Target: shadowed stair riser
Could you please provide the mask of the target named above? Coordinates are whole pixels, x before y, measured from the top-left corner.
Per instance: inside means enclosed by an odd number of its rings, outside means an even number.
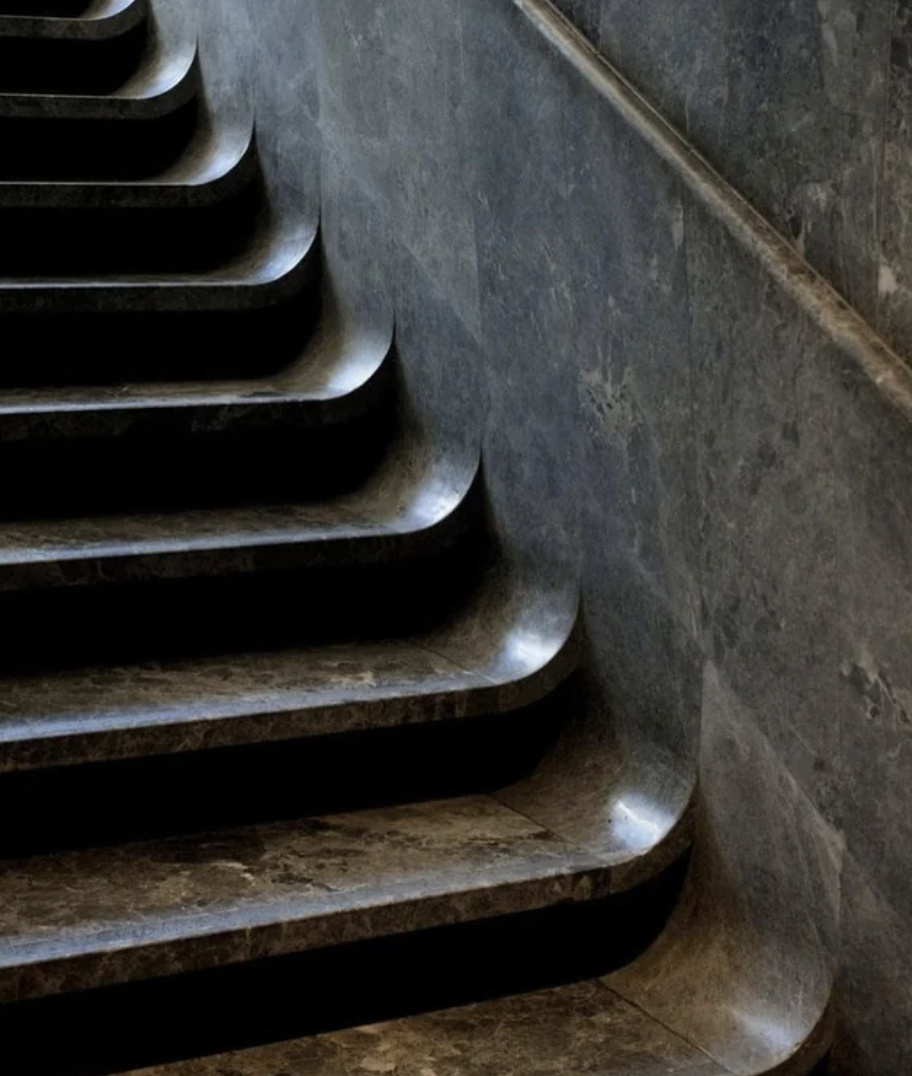
[[[90,6],[91,0],[0,0],[0,14],[6,14],[20,16],[76,17],[83,15]]]
[[[172,427],[152,411],[137,414],[136,434],[110,438],[18,442],[0,446],[0,467],[6,476],[0,510],[0,519],[31,519],[104,513],[173,511],[249,503],[264,506],[306,502],[340,493],[366,481],[386,452],[392,418],[378,384],[377,412],[345,421],[316,427],[307,421],[306,406],[276,405],[261,415],[237,414],[240,431],[232,432],[232,420],[212,413],[212,425],[223,424],[225,432],[192,431],[193,417],[176,414]],[[268,414],[277,419],[270,430]],[[243,431],[245,418],[251,429]]]
[[[302,275],[301,294],[256,310],[232,310],[233,297],[225,287],[222,310],[194,312],[192,290],[181,291],[190,309],[186,311],[119,313],[99,305],[93,314],[71,316],[51,314],[37,317],[34,306],[29,313],[2,315],[10,346],[0,362],[0,386],[11,387],[51,385],[56,383],[91,385],[158,380],[266,376],[279,370],[297,357],[318,317],[319,309],[315,275]],[[22,307],[35,301],[32,296],[23,295]],[[135,305],[140,299],[133,293],[124,298]],[[263,350],[262,339],[270,339],[271,348]],[[103,328],[98,322],[99,315],[104,318]]]

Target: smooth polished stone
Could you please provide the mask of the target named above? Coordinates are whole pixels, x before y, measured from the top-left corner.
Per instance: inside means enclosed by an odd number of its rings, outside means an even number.
[[[494,1000],[415,1017],[136,1072],[134,1076],[289,1076],[349,1076],[353,1073],[394,1073],[399,1076],[553,1076],[570,1071],[581,1076],[724,1076],[725,1069],[596,982],[586,982],[551,990]]]
[[[612,871],[590,853],[580,851],[487,796],[475,796],[135,845],[80,851],[4,864],[0,884],[0,1000],[13,1001],[292,953],[371,938],[544,908],[569,901],[588,900],[610,893]]]

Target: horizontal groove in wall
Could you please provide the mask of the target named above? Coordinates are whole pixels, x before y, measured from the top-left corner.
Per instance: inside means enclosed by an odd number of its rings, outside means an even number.
[[[668,120],[591,44],[587,38],[548,0],[510,0],[617,113],[675,172],[700,202],[766,270],[833,342],[856,362],[887,399],[912,423],[912,369],[853,307],[795,249],[739,192],[732,187]]]

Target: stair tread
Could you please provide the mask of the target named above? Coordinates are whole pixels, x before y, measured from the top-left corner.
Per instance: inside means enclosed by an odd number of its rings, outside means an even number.
[[[67,436],[79,436],[84,429],[95,435],[100,419],[106,416],[115,424],[133,414],[147,419],[150,412],[169,412],[213,410],[223,413],[225,408],[234,407],[245,409],[270,408],[283,404],[316,404],[351,397],[372,381],[391,355],[392,335],[390,330],[364,332],[348,329],[329,318],[322,321],[309,338],[298,361],[280,375],[264,378],[158,383],[107,386],[0,389],[0,441],[22,437],[22,424],[13,424],[12,419],[31,421],[31,427],[45,435],[59,425]]]
[[[97,0],[80,16],[0,15],[0,37],[87,40],[103,40],[126,32],[139,24],[149,16],[149,0]]]
[[[543,698],[572,673],[577,661],[574,608],[555,610],[534,595],[510,596],[491,585],[477,602],[436,630],[417,637],[300,647],[244,654],[235,653],[174,661],[79,669],[5,677],[0,682],[0,772],[6,772],[277,741],[455,719],[514,710]]]
[[[252,126],[223,124],[213,127],[204,122],[176,162],[164,173],[150,178],[107,181],[69,180],[54,181],[26,180],[0,181],[0,209],[19,208],[50,209],[146,209],[165,210],[208,205],[231,194],[252,178],[256,165],[256,146]]]
[[[166,273],[144,276],[137,275],[107,276],[88,280],[71,278],[0,280],[0,313],[85,313],[114,308],[121,312],[154,310],[180,312],[254,309],[285,298],[316,277],[316,225],[301,221],[269,220],[263,222],[250,245],[242,254],[211,270],[191,273]]]
[[[230,551],[235,553],[278,546],[313,546],[313,558],[321,555],[318,547],[356,543],[378,545],[396,538],[431,531],[444,523],[463,502],[478,470],[448,465],[445,461],[412,466],[403,474],[396,474],[401,468],[395,460],[357,491],[314,503],[243,506],[171,512],[0,522],[0,592],[18,587],[17,580],[3,571],[24,566],[57,565],[60,575],[43,575],[43,581],[64,584],[91,581],[74,570],[76,563]]]
[[[0,875],[0,1002],[216,966],[551,906],[569,900],[587,900],[610,891],[610,865],[594,854],[575,847],[489,796],[480,795],[108,848],[85,850],[6,863]]]
[[[132,1076],[308,1076],[349,1076],[353,1073],[394,1073],[399,1076],[552,1076],[561,1072],[597,1076],[726,1076],[726,1070],[701,1051],[622,998],[597,979],[549,989],[489,1000],[363,1027],[343,1030],[135,1071]]]
[[[195,43],[163,52],[154,49],[142,63],[135,74],[116,93],[99,95],[23,93],[0,93],[0,119],[105,120],[154,120],[169,114],[193,99],[199,91],[200,79],[198,51]]]

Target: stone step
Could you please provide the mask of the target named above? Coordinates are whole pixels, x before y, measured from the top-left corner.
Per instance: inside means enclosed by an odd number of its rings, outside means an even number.
[[[319,567],[343,563],[359,564],[421,556],[453,541],[469,523],[466,508],[478,470],[449,465],[448,461],[404,464],[400,457],[356,491],[329,500],[306,504],[283,504],[120,516],[85,517],[0,523],[0,594],[52,587],[75,587]]]
[[[25,2],[0,4],[0,36],[20,38],[36,37],[50,39],[68,38],[83,39],[102,39],[116,36],[146,21],[150,12],[149,0],[94,0],[74,3],[63,0],[60,4],[40,5]]]
[[[347,1029],[134,1071],[132,1076],[317,1076],[349,1076],[353,1073],[393,1073],[397,1076],[427,1076],[431,1074],[469,1076],[554,1076],[559,1073],[599,1076],[729,1076],[725,1068],[612,991],[600,980],[594,979],[545,990],[494,999],[352,1029]]]
[[[149,0],[98,0],[76,17],[0,14],[0,92],[56,94],[110,94],[128,80],[139,64],[147,47]]]
[[[0,182],[0,226],[4,239],[0,255],[0,278],[85,277],[122,274],[200,271],[212,268],[238,254],[249,241],[264,197],[256,146],[250,127],[215,128],[204,119],[182,156],[162,174],[143,180],[104,182]]]
[[[124,383],[135,380],[190,379],[201,376],[258,376],[281,370],[297,356],[314,325],[319,306],[319,255],[315,225],[300,221],[287,221],[263,212],[251,242],[242,253],[211,270],[195,273],[108,276],[91,279],[0,279],[0,310],[10,342],[0,365],[0,384],[7,386],[61,384]]]
[[[68,18],[83,16],[91,7],[95,6],[96,0],[0,0],[0,14],[21,16],[25,17]]]
[[[332,496],[366,482],[389,452],[394,409],[394,369],[391,330],[361,332],[327,313],[295,362],[277,377],[234,381],[219,380],[61,389],[8,390],[0,393],[0,466],[5,478],[0,519],[23,519],[257,503],[264,505]]]
[[[540,701],[568,678],[576,666],[578,651],[574,607],[543,600],[541,596],[490,585],[468,607],[440,627],[414,637],[222,655],[150,664],[81,668],[49,674],[9,676],[0,680],[0,773],[238,746],[466,719],[475,715],[512,712]]]
[[[171,166],[192,137],[198,118],[197,100],[201,86],[196,45],[192,44],[165,52],[154,45],[147,51],[132,77],[113,93],[103,95],[0,93],[0,138],[5,148],[0,164],[0,180],[26,180],[127,179],[154,176]]]
[[[629,875],[597,854],[577,848],[489,796],[480,795],[129,845],[83,850],[4,863],[0,876],[0,1002],[11,1002],[216,967],[530,911],[608,895]]]

